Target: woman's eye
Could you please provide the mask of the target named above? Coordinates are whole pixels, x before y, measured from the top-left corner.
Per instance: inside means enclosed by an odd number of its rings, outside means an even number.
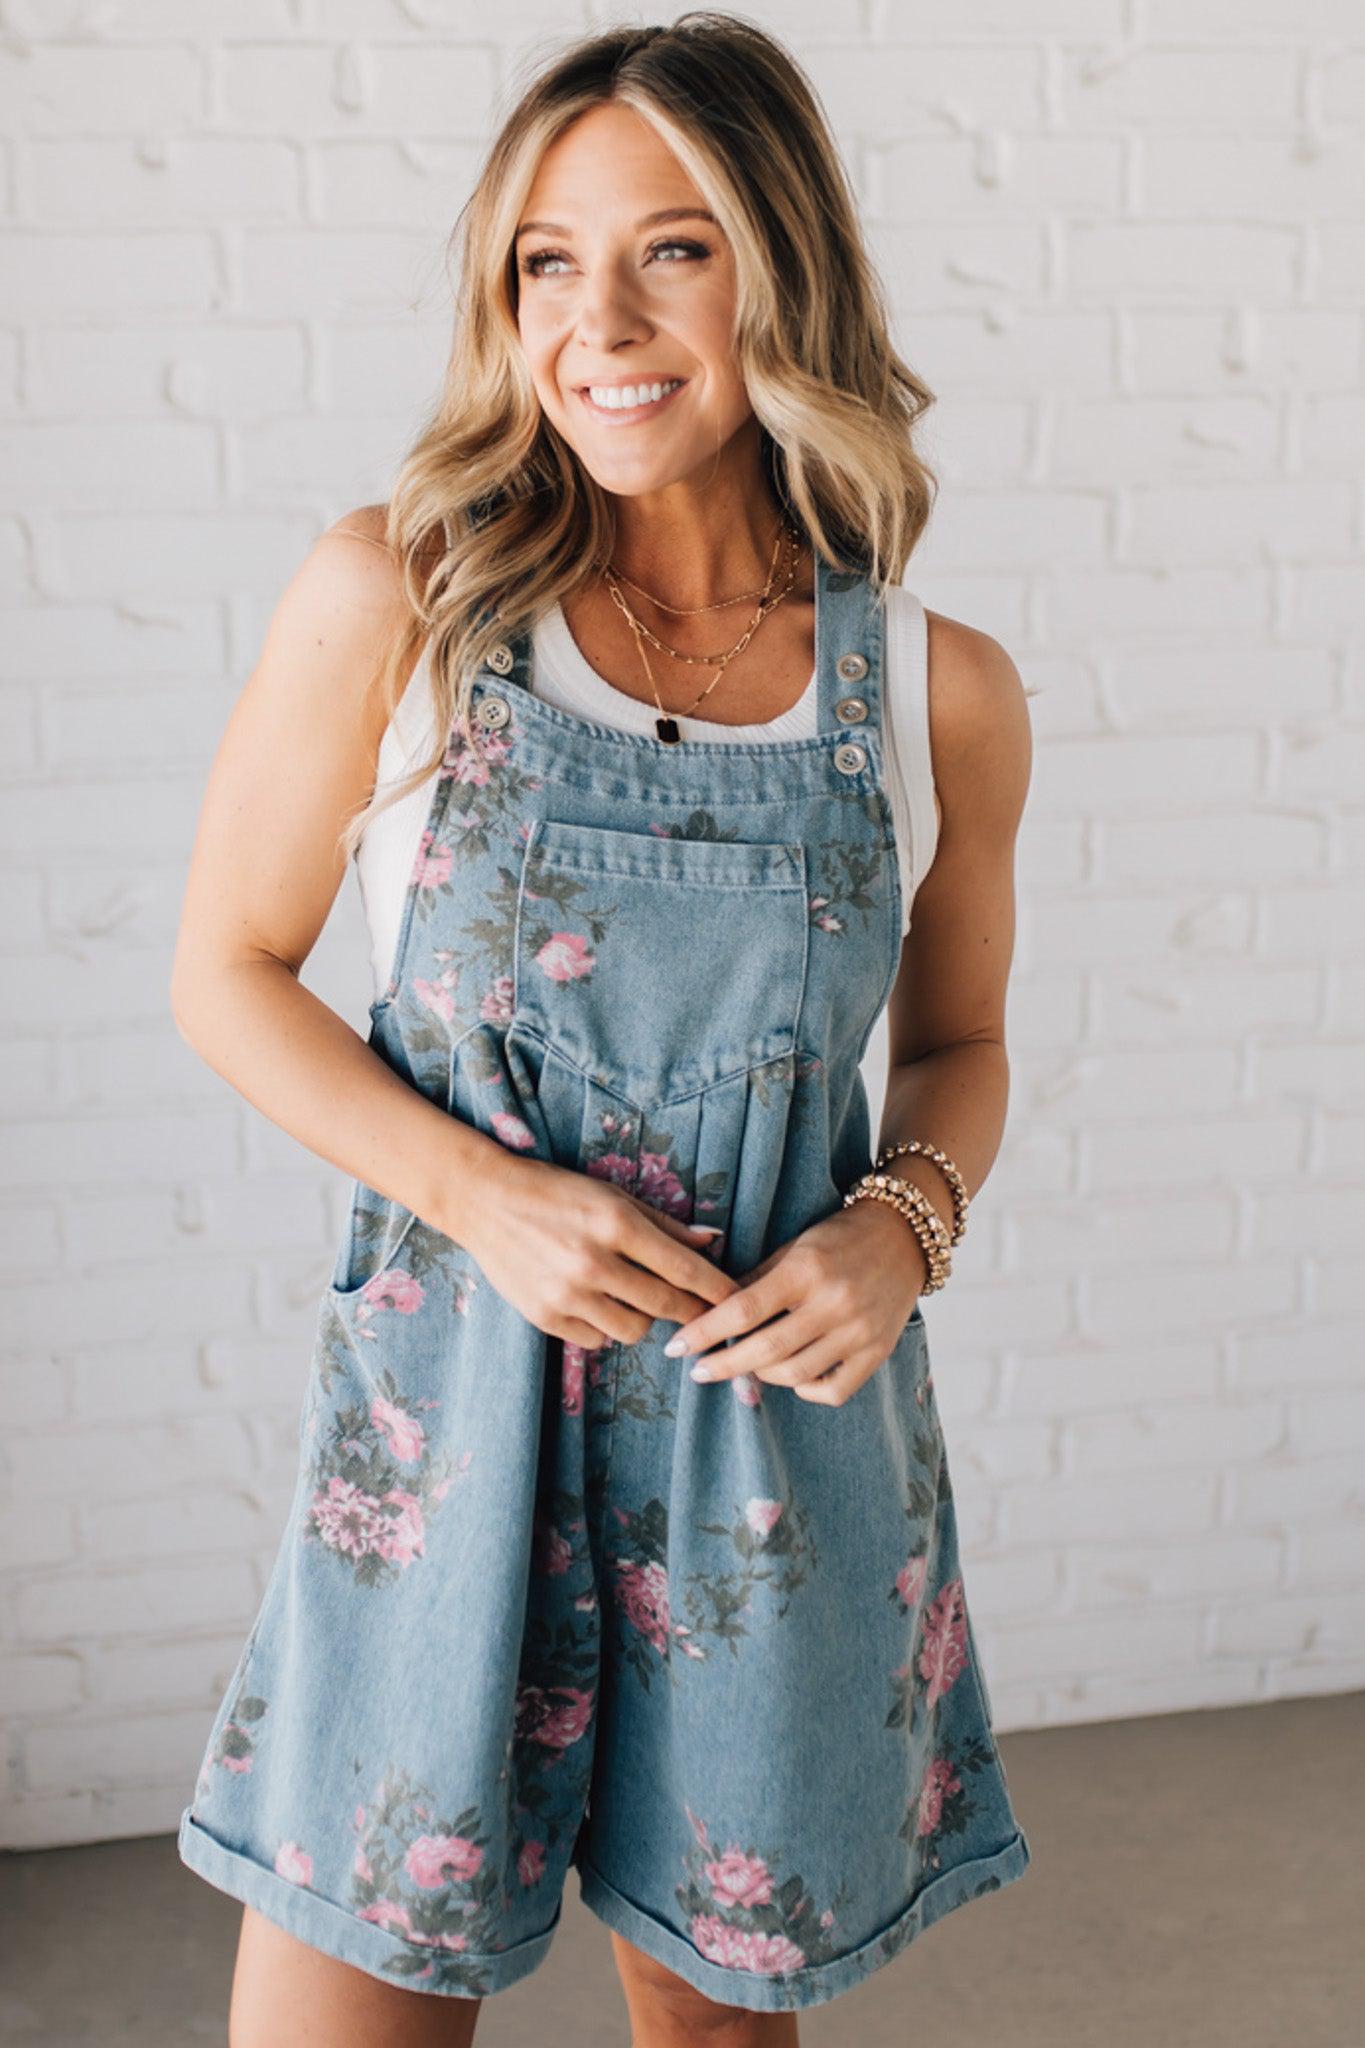
[[[539,276],[544,274],[541,266],[546,262],[560,260],[561,252],[551,251],[535,251],[523,259],[521,266],[523,273],[533,276]]]
[[[569,260],[563,251],[550,249],[535,251],[522,260],[521,269],[523,273],[535,277],[547,274],[543,267],[547,263]],[[652,256],[663,250],[681,250],[688,258],[705,258],[710,253],[704,246],[688,241],[670,239],[653,244],[647,253]]]

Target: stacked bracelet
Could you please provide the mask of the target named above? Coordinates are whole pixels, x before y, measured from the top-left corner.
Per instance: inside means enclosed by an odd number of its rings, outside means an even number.
[[[884,1201],[895,1207],[910,1222],[925,1258],[927,1280],[922,1292],[929,1293],[942,1287],[951,1273],[950,1232],[928,1197],[916,1186],[898,1178],[874,1171],[862,1176],[843,1197],[843,1206],[850,1206],[859,1200],[870,1199]]]
[[[969,1196],[963,1176],[950,1158],[940,1149],[922,1140],[915,1139],[884,1146],[875,1161],[876,1168],[882,1169],[890,1159],[901,1154],[918,1154],[929,1159],[941,1169],[951,1191],[954,1215],[950,1242],[956,1246],[965,1233],[969,1203]]]
[[[951,1250],[964,1236],[970,1199],[964,1180],[954,1163],[941,1149],[917,1139],[883,1146],[871,1172],[862,1176],[845,1194],[842,1205],[849,1206],[861,1198],[890,1202],[910,1223],[923,1251],[926,1267],[925,1294],[943,1287],[951,1272]],[[942,1171],[952,1194],[953,1222],[950,1230],[925,1192],[914,1183],[880,1170],[892,1159],[902,1154],[919,1154],[931,1160]]]

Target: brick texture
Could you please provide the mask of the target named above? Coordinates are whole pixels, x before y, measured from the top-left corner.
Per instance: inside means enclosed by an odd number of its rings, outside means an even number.
[[[847,153],[906,352],[940,395],[925,445],[945,478],[936,520],[907,576],[931,606],[996,634],[1031,687],[1038,764],[1020,849],[1010,1128],[951,1287],[927,1311],[998,1726],[1070,1722],[1348,1688],[1365,1683],[1360,1581],[1365,1423],[1358,1265],[1365,1161],[1365,675],[1362,546],[1365,23],[1355,0],[792,0],[760,6],[810,69]],[[6,1723],[0,1846],[37,1847],[173,1828],[284,1520],[312,1312],[342,1214],[340,1177],[265,1122],[179,1044],[167,1011],[170,949],[196,809],[215,742],[279,591],[314,534],[349,507],[381,496],[438,378],[448,319],[442,247],[500,97],[535,50],[600,17],[596,6],[423,0],[8,0],[0,50],[0,788],[4,1074],[0,1686]],[[368,996],[359,909],[350,883],[305,978],[357,1024]],[[866,1061],[874,1117],[882,1099],[884,1024]]]

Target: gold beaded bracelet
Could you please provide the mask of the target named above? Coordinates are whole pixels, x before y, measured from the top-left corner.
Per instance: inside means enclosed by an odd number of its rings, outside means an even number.
[[[874,1171],[862,1176],[843,1196],[843,1207],[864,1199],[881,1200],[896,1208],[909,1221],[923,1252],[926,1266],[926,1283],[921,1291],[927,1294],[943,1287],[951,1273],[950,1235],[948,1229],[929,1198],[919,1188],[896,1177]]]
[[[940,1149],[925,1141],[915,1139],[883,1147],[875,1163],[877,1169],[883,1168],[890,1159],[901,1154],[918,1154],[934,1162],[942,1171],[951,1191],[954,1215],[950,1241],[954,1245],[960,1242],[965,1232],[970,1199],[963,1176],[950,1158]]]

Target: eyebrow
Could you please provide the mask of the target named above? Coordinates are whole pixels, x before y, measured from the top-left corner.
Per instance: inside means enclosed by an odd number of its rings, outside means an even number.
[[[668,222],[687,220],[700,220],[719,226],[716,216],[708,209],[689,207],[662,208],[643,217],[635,223],[637,230]],[[567,226],[549,221],[533,220],[522,223],[515,233],[514,241],[531,232],[542,232],[571,238],[573,230]]]

